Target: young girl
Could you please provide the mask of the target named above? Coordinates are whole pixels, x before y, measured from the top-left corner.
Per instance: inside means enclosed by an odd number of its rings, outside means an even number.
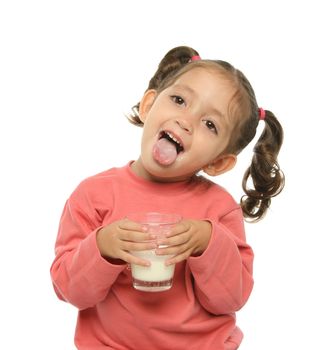
[[[276,159],[282,143],[282,128],[273,114],[258,107],[252,87],[242,73],[224,61],[202,60],[196,51],[187,47],[177,47],[167,53],[161,62],[140,103],[133,108],[132,122],[143,126],[141,154],[138,159],[121,168],[113,168],[83,181],[67,200],[61,219],[56,245],[56,257],[51,268],[54,287],[59,298],[75,305],[79,310],[75,339],[76,348],[84,350],[101,349],[130,350],[237,349],[242,339],[242,333],[236,325],[235,313],[246,303],[253,286],[252,269],[253,253],[245,239],[243,217],[255,221],[263,217],[270,204],[271,198],[279,193],[283,186],[283,176]],[[135,290],[132,286],[129,262],[149,267],[149,262],[132,255],[129,251],[140,251],[154,248],[157,254],[174,256],[166,261],[167,265],[176,264],[173,286],[169,291],[151,293]],[[226,191],[203,175],[198,175],[201,170],[209,176],[214,176],[227,172],[235,166],[237,154],[253,139],[260,120],[264,123],[264,130],[255,147],[252,162],[243,179],[244,196],[239,206]],[[161,249],[141,225],[124,218],[131,212],[149,212],[179,213],[183,218],[162,241]]]

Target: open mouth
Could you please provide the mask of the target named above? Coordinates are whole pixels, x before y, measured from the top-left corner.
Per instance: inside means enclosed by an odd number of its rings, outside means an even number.
[[[180,141],[173,135],[170,132],[166,131],[162,131],[159,139],[163,139],[164,138],[173,144],[176,148],[177,154],[178,154],[184,150],[184,149]]]

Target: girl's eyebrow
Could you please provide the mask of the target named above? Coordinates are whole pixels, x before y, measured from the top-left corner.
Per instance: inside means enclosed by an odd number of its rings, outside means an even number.
[[[187,90],[190,94],[195,95],[196,93],[193,89],[186,85],[178,84],[174,84],[175,89],[176,88],[180,88],[184,90]]]
[[[224,121],[225,121],[225,115],[219,110],[213,107],[211,108],[210,109],[214,115],[215,115]]]

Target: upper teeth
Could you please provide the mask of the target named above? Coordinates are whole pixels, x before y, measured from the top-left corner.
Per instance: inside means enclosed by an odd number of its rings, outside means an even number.
[[[167,132],[165,132],[167,136],[168,136],[175,142],[180,145],[181,145],[179,140],[176,139],[171,133]]]

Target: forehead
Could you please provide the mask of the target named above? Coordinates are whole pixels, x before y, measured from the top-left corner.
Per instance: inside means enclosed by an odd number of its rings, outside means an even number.
[[[233,85],[230,80],[229,77],[227,78],[226,74],[216,70],[217,69],[211,68],[196,67],[187,71],[181,75],[174,81],[172,85],[186,84],[186,86],[194,87],[198,87],[203,89],[207,88],[208,89],[218,90],[220,87],[225,88],[229,90],[234,90]]]
[[[176,79],[176,80],[171,87],[181,89],[193,95],[200,101],[209,105],[213,105],[221,110],[226,117],[230,104],[236,91],[236,89],[228,77],[215,69],[209,69],[200,67],[196,67],[186,72]]]

